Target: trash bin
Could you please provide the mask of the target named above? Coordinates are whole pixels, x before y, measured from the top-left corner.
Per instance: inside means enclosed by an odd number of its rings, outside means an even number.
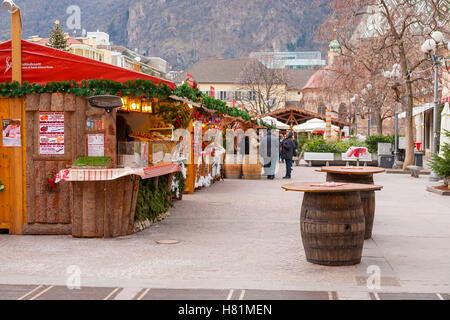
[[[415,165],[419,167],[423,167],[423,156],[424,154],[420,152],[415,152]]]
[[[387,169],[392,169],[394,164],[394,156],[392,155],[379,155],[378,157],[378,161],[379,167]]]

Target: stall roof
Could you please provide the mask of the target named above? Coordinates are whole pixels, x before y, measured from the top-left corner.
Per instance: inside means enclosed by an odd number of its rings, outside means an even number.
[[[44,84],[54,81],[69,81],[74,80],[78,82],[82,80],[97,79],[103,79],[112,80],[124,83],[125,81],[141,79],[153,81],[155,84],[164,83],[173,89],[175,85],[173,82],[161,79],[142,73],[126,69],[63,51],[22,40],[22,72],[23,82]],[[7,81],[11,82],[12,73],[11,66],[11,40],[0,44],[0,84]]]
[[[304,109],[296,107],[289,107],[280,109],[273,112],[262,115],[258,118],[272,117],[280,121],[288,124],[297,125],[303,121],[308,120],[315,118],[326,120],[326,116]],[[332,119],[331,123],[342,128],[345,126],[353,126],[353,124],[349,122],[333,118]]]

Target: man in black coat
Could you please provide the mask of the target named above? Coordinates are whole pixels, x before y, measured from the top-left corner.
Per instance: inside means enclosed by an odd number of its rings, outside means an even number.
[[[295,146],[295,144],[292,138],[294,133],[290,132],[289,133],[286,139],[285,138],[282,144],[282,156],[285,160],[286,164],[286,173],[285,177],[282,178],[286,179],[290,179],[291,177],[292,166],[294,154]]]

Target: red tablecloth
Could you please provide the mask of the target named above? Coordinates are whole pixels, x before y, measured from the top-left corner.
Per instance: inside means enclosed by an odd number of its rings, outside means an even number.
[[[62,180],[71,181],[108,181],[131,175],[138,175],[143,179],[147,179],[170,174],[170,173],[181,172],[182,170],[181,166],[177,163],[173,164],[143,168],[127,168],[105,169],[83,169],[79,168],[75,169],[65,169],[60,171],[56,176],[56,184]]]
[[[367,155],[368,151],[368,149],[364,147],[351,147],[347,152],[347,157],[349,157],[353,156],[357,158],[361,156],[363,156]]]

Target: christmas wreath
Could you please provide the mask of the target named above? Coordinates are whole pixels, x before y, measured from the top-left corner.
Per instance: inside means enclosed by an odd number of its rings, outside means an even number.
[[[57,184],[55,183],[56,177],[54,175],[50,174],[45,179],[44,187],[46,191],[55,191],[57,187]]]

